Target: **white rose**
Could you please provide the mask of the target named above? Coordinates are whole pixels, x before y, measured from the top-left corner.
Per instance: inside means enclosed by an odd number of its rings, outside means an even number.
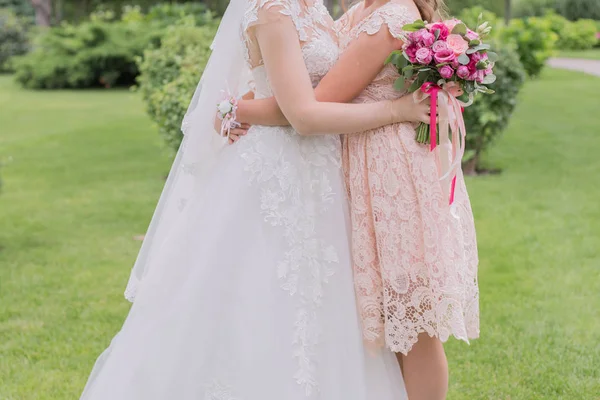
[[[228,100],[223,100],[223,101],[219,103],[217,107],[219,112],[224,116],[225,115],[233,111],[233,107],[230,101]]]

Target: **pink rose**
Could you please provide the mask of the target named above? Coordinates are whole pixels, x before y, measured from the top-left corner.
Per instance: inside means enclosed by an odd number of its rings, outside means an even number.
[[[450,33],[450,31],[447,26],[443,23],[436,23],[431,26],[430,31],[435,33],[436,30],[439,30],[440,32],[438,39],[443,41],[447,39],[447,38]]]
[[[447,50],[448,48],[447,43],[443,41],[439,40],[435,42],[434,42],[432,46],[432,50],[436,53],[443,50]]]
[[[484,59],[484,55],[483,56],[481,52],[476,52],[474,53],[469,55],[470,61],[468,65],[466,66],[468,67],[471,74],[475,73],[477,70],[477,66],[478,62]],[[486,56],[485,56],[486,59],[488,57]]]
[[[432,51],[430,49],[426,48],[422,48],[416,51],[416,59],[420,64],[427,65],[432,61],[433,55]]]
[[[435,53],[434,57],[436,62],[439,63],[451,63],[455,61],[456,57],[453,51],[449,49],[446,49]]]
[[[469,49],[469,45],[460,35],[456,34],[450,34],[447,39],[447,44],[449,49],[453,50],[455,55],[459,55],[464,53]]]
[[[423,40],[423,35],[429,32],[425,29],[420,29],[420,30],[413,32],[412,35],[411,39],[413,42],[418,44],[422,42]]]
[[[456,73],[458,77],[462,79],[466,79],[470,74],[469,68],[466,66],[462,65],[460,66],[459,66]]]
[[[475,40],[479,40],[479,35],[475,32],[469,29],[468,28],[466,35],[465,35],[470,41]]]
[[[439,72],[442,78],[447,79],[451,78],[454,74],[454,72],[453,68],[448,65],[445,65],[439,69]]]
[[[409,58],[411,63],[415,63],[416,61],[416,54],[418,49],[417,45],[413,44],[407,47],[406,46],[405,52],[406,54]]]
[[[426,32],[422,34],[422,41],[425,46],[430,47],[435,41],[435,35],[429,32]]]
[[[484,71],[482,70],[478,70],[470,75],[467,80],[476,81],[480,84],[483,80],[484,76]]]

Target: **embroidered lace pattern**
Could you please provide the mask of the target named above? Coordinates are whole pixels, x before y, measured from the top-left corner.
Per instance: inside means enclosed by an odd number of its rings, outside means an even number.
[[[215,380],[208,385],[207,384],[205,391],[203,400],[242,400],[239,398],[234,396],[231,388],[222,384],[221,382]]]
[[[335,248],[322,240],[317,233],[318,220],[334,202],[334,193],[328,177],[331,172],[339,170],[341,163],[341,152],[339,138],[334,136],[312,137],[299,137],[291,127],[253,127],[251,132],[236,144],[240,156],[245,160],[250,184],[259,186],[261,191],[261,212],[266,223],[281,230],[288,248],[277,267],[277,273],[282,287],[297,303],[293,339],[293,356],[299,366],[294,378],[309,397],[318,391],[316,349],[320,338],[318,315],[324,293],[324,289],[339,259]],[[338,58],[338,47],[333,35],[333,22],[321,2],[310,3],[293,0],[259,0],[251,2],[245,17],[243,37],[248,50],[247,61],[252,69],[258,97],[265,97],[273,95],[261,62],[260,51],[252,35],[251,27],[259,23],[267,23],[281,15],[291,18],[298,32],[305,63],[314,86],[327,72]]]
[[[438,181],[438,174],[432,152],[414,140],[415,133],[413,124],[396,124],[367,132],[344,137],[343,165],[351,204],[353,257],[356,289],[364,337],[368,341],[386,345],[395,352],[408,353],[422,332],[446,341],[451,334],[464,341],[479,335],[479,322],[476,239],[472,213],[463,177],[458,175],[454,213],[450,211]],[[343,49],[362,33],[373,35],[385,26],[393,37],[402,38],[402,26],[417,19],[406,7],[389,2],[352,27],[354,7],[337,24]],[[355,101],[364,103],[396,98],[402,94],[393,89],[393,83],[398,75],[392,67],[386,67]]]

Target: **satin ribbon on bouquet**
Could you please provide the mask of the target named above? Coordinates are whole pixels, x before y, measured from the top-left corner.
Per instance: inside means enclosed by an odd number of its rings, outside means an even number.
[[[463,108],[471,104],[472,100],[467,103],[463,103],[456,98],[464,93],[456,82],[449,82],[441,86],[431,82],[426,82],[413,95],[416,102],[421,102],[431,97],[430,122],[430,151],[435,151],[437,147],[438,133],[438,123],[441,149],[436,152],[436,162],[443,189],[448,195],[450,206],[454,201],[456,182],[458,172],[461,168],[461,163],[465,149],[466,130],[462,112]],[[451,133],[451,155],[444,149],[450,139],[449,133]],[[451,178],[449,186],[447,180]],[[439,122],[437,115],[439,110]]]

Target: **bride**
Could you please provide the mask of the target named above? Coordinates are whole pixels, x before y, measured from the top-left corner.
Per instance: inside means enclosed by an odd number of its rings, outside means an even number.
[[[331,18],[319,0],[231,0],[213,44],[213,53],[183,123],[184,138],[127,287],[126,297],[134,303],[121,330],[98,359],[82,395],[82,400],[289,400],[304,399],[351,400],[395,400],[406,398],[398,365],[393,353],[363,348],[354,297],[348,233],[348,213],[340,164],[340,143],[337,135],[317,135],[326,132],[348,133],[367,130],[403,120],[401,100],[364,104],[317,103],[313,88],[339,57]],[[239,140],[237,146],[228,146],[213,133],[214,107],[229,89],[243,94],[251,84],[257,98],[274,96],[292,127],[251,127],[252,134]]]

